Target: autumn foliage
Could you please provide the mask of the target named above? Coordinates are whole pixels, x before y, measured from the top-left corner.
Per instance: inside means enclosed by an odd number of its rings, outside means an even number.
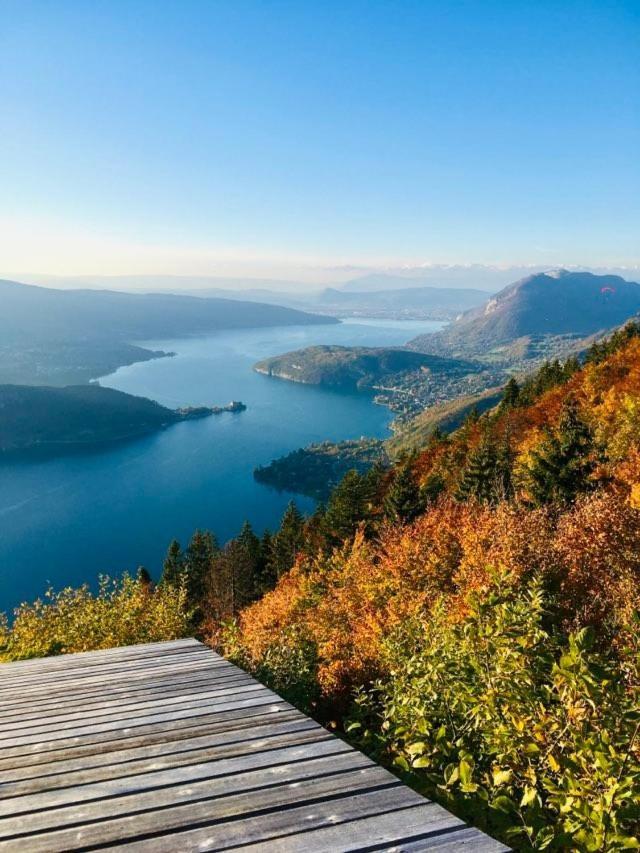
[[[416,518],[404,524],[384,511],[384,496],[375,502],[355,534],[333,548],[310,538],[273,591],[243,611],[227,636],[227,653],[309,709],[352,721],[351,735],[365,748],[410,774],[413,782],[520,849],[593,850],[638,849],[640,810],[638,635],[640,604],[640,338],[635,327],[591,352],[585,364],[550,365],[521,388],[511,382],[508,397],[492,414],[470,418],[452,437],[435,435],[428,446],[403,462],[423,500]]]

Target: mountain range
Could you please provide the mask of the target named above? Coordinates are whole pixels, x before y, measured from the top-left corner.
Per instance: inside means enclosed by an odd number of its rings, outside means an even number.
[[[521,354],[532,344],[539,344],[541,339],[568,336],[579,339],[603,332],[621,324],[640,311],[640,284],[612,275],[596,275],[586,272],[572,272],[563,269],[555,271],[530,275],[508,286],[480,306],[469,310],[442,331],[417,337],[408,345],[417,351],[458,356],[485,358],[494,355],[508,354],[509,347]]]
[[[241,301],[169,294],[135,294],[105,290],[65,290],[28,285],[0,279],[0,382],[60,385],[86,381],[122,365],[165,354],[137,346],[132,342],[207,333],[223,329],[288,325],[324,324],[336,322],[333,318],[311,314],[286,307]]]

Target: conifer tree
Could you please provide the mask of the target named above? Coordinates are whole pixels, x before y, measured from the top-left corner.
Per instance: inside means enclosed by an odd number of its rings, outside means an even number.
[[[516,407],[519,403],[520,391],[520,387],[517,381],[513,376],[508,381],[504,388],[501,403],[502,409],[511,409]]]
[[[196,530],[193,535],[186,550],[184,558],[188,600],[191,607],[200,607],[205,593],[207,578],[212,566],[213,560],[220,550],[215,536],[209,531]]]
[[[475,424],[479,421],[480,417],[480,413],[476,404],[474,404],[469,410],[465,418],[463,425],[465,427],[471,426]]]
[[[445,490],[446,486],[444,479],[439,473],[430,473],[425,482],[420,489],[421,499],[425,507],[429,504],[434,503]]]
[[[316,553],[326,551],[328,547],[328,543],[326,533],[326,506],[322,503],[318,503],[314,511],[311,516],[307,518],[304,530],[304,537],[305,545],[310,553]]]
[[[424,500],[409,464],[396,469],[392,483],[384,499],[384,511],[387,518],[394,522],[407,523],[413,521],[424,509]]]
[[[295,503],[291,501],[285,511],[279,529],[272,539],[269,566],[270,572],[276,580],[283,574],[291,569],[295,561],[296,556],[303,543],[304,520]]]
[[[376,498],[379,485],[379,472],[368,472],[361,475],[355,469],[346,473],[342,480],[333,491],[328,502],[325,517],[325,528],[328,539],[331,543],[338,544],[354,535],[358,527],[361,523],[368,527],[374,514],[372,505]]]
[[[435,447],[447,441],[448,439],[447,435],[443,431],[439,425],[436,425],[433,429],[429,437],[427,444],[427,448]]]
[[[239,545],[256,564],[259,563],[261,546],[260,541],[248,520],[245,520],[237,539]]]
[[[512,447],[509,433],[507,433],[497,449],[496,456],[496,471],[494,481],[494,486],[495,500],[508,500],[512,498],[514,493],[513,480],[513,472],[515,457]]]
[[[551,503],[566,505],[572,503],[578,494],[591,488],[590,477],[594,466],[592,458],[593,443],[590,429],[580,416],[575,400],[569,399],[564,405],[558,427],[555,431],[550,431],[538,450],[534,451],[527,473],[528,489],[533,503],[538,506]]]
[[[246,576],[243,582],[243,595],[250,600],[257,598],[263,593],[262,580],[264,573],[263,554],[261,542],[248,521],[245,521],[236,542],[243,565],[243,571]]]
[[[256,592],[258,597],[270,590],[275,586],[277,579],[271,563],[273,542],[273,537],[270,531],[266,528],[260,540],[259,551],[259,566],[256,579]]]
[[[180,584],[185,568],[185,562],[180,543],[174,538],[168,548],[166,556],[164,560],[160,584],[177,586]]]
[[[465,500],[472,497],[484,502],[494,502],[496,495],[497,461],[497,454],[495,445],[488,434],[485,434],[477,447],[468,454],[466,465],[457,489],[456,496],[459,500]]]
[[[213,557],[207,580],[206,602],[208,614],[217,622],[231,618],[255,599],[256,573],[258,553],[254,548],[247,531],[243,529],[245,535],[231,540]]]
[[[153,586],[153,582],[150,574],[148,570],[143,566],[139,566],[137,570],[136,577],[139,583],[148,589],[151,590]]]

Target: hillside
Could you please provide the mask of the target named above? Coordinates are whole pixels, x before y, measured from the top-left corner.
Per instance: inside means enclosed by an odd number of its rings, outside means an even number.
[[[568,342],[552,339],[567,337],[574,346],[582,338],[614,328],[640,311],[640,284],[628,282],[617,276],[560,270],[552,273],[540,273],[526,277],[505,288],[480,307],[472,309],[441,332],[417,337],[408,345],[417,351],[448,355],[453,357],[468,356],[516,361],[525,358],[530,350],[543,350],[546,342],[557,350]]]
[[[481,414],[497,405],[502,397],[502,390],[494,388],[476,394],[460,396],[452,400],[429,407],[404,423],[394,436],[385,441],[385,446],[390,455],[394,456],[402,452],[412,451],[427,444],[434,431],[439,430],[446,434],[452,432],[460,427],[470,412],[474,410]]]
[[[93,384],[58,388],[32,386],[0,385],[0,452],[44,450],[51,452],[131,438],[156,431],[164,427],[195,416],[196,412],[181,412],[168,409],[153,401]]]
[[[130,345],[138,341],[178,337],[226,329],[337,322],[331,318],[314,315],[288,308],[260,303],[167,294],[135,294],[103,290],[62,290],[28,285],[2,280],[0,284],[0,346],[2,354],[0,381],[12,381],[27,384],[47,383],[64,384],[87,380],[103,374],[105,363],[111,370],[122,364],[157,356],[148,350],[135,352]]]
[[[451,437],[436,435],[392,471],[351,472],[290,542],[290,572],[278,574],[274,590],[240,612],[236,625],[211,636],[235,660],[321,719],[343,726],[347,737],[425,792],[509,844],[513,850],[617,850],[638,848],[637,804],[640,800],[640,754],[638,750],[640,557],[640,326],[632,326],[590,350],[584,367],[574,360],[546,365],[524,383],[509,382],[498,409],[468,419]],[[277,536],[292,535],[284,523]]]
[[[413,352],[405,349],[353,347],[323,345],[310,347],[269,358],[257,363],[254,368],[257,372],[291,381],[347,389],[371,389],[387,381],[393,381],[401,374],[417,371],[440,374],[468,372],[474,367],[466,362]]]

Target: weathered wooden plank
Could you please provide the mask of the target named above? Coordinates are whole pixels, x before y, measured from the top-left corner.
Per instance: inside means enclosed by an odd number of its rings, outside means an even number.
[[[85,690],[80,684],[72,689],[49,690],[33,695],[27,694],[20,700],[14,697],[10,702],[0,699],[4,714],[9,718],[28,713],[36,713],[41,703],[46,705],[44,710],[50,709],[54,711],[62,706],[68,708],[80,703],[87,704],[97,701],[107,701],[129,693],[146,693],[148,688],[162,690],[177,683],[219,680],[223,682],[231,678],[238,678],[245,674],[238,670],[229,670],[220,674],[213,673],[206,664],[195,667],[181,668],[177,666],[173,674],[170,668],[163,673],[128,679],[124,677],[117,680],[98,682],[87,685]]]
[[[88,677],[84,680],[77,680],[70,684],[60,681],[53,683],[50,688],[42,685],[35,689],[22,688],[18,690],[12,690],[0,695],[0,703],[4,705],[14,701],[29,698],[36,702],[41,698],[52,698],[65,695],[70,697],[83,695],[85,688],[91,689],[101,684],[106,691],[112,685],[122,684],[126,682],[132,685],[141,683],[151,678],[160,678],[173,672],[184,675],[203,672],[203,668],[208,668],[208,664],[202,660],[198,662],[193,661],[174,665],[170,664],[158,665],[146,670],[112,673]],[[222,665],[219,670],[220,674],[231,673],[232,669],[228,663],[223,669]]]
[[[346,744],[328,735],[323,739],[316,739],[309,743],[213,761],[194,764],[150,772],[40,793],[0,801],[0,818],[78,803],[94,801],[121,795],[151,790],[198,780],[247,772],[253,769],[307,760],[316,756],[336,755],[350,751]]]
[[[116,765],[124,765],[124,770],[129,772],[133,762],[144,759],[150,763],[157,757],[169,754],[177,754],[231,744],[246,744],[248,748],[256,748],[255,744],[264,744],[267,737],[302,731],[325,732],[317,723],[297,713],[294,718],[274,721],[272,717],[264,718],[261,725],[254,725],[250,730],[227,728],[221,731],[203,734],[192,734],[179,740],[171,740],[165,737],[157,743],[151,744],[147,742],[137,747],[132,747],[128,744],[123,748],[100,754],[89,754],[82,757],[66,758],[44,764],[38,763],[30,767],[22,765],[2,772],[0,779],[0,796],[15,796],[31,790],[43,790],[58,786],[58,782],[69,783],[70,774],[80,771],[108,768],[113,773]],[[29,786],[22,788],[14,787],[19,782]]]
[[[487,836],[483,836],[475,829],[467,827],[449,815],[434,822],[429,804],[422,804],[406,809],[378,814],[309,831],[301,827],[299,832],[233,848],[238,851],[268,853],[325,853],[338,850],[342,853],[362,853],[366,851],[401,851],[405,853],[421,853],[426,850],[437,850],[443,853],[452,853],[459,850],[477,853],[506,853],[507,848]]]
[[[276,732],[253,739],[246,738],[216,743],[205,737],[202,742],[189,748],[133,757],[129,760],[103,762],[97,766],[65,771],[22,782],[0,782],[0,798],[18,797],[20,801],[24,795],[113,779],[129,777],[134,775],[246,755],[254,755],[259,752],[275,750],[299,744],[326,740],[329,734],[319,726],[300,726],[281,732]],[[20,802],[15,806],[20,808]]]
[[[217,697],[200,699],[196,698],[186,699],[175,705],[169,705],[165,708],[162,704],[154,704],[149,708],[144,708],[138,711],[127,711],[106,715],[88,723],[77,720],[65,723],[36,726],[16,732],[8,732],[0,738],[0,751],[4,744],[18,746],[22,744],[47,742],[74,734],[91,733],[92,730],[105,731],[104,726],[119,728],[125,725],[129,727],[156,717],[160,707],[163,714],[190,708],[215,708],[219,703],[231,708],[236,702],[239,706],[246,699],[257,697],[271,698],[276,699],[275,694],[258,684],[254,683],[240,689],[231,694],[225,694],[223,690]]]
[[[98,663],[109,659],[114,660],[151,655],[157,657],[182,648],[201,649],[203,644],[193,638],[184,638],[173,641],[163,641],[82,652],[69,653],[50,657],[42,657],[8,662],[2,665],[7,675],[20,672],[36,672],[43,668],[52,671],[61,668],[66,669],[76,666],[82,666],[94,662]]]
[[[145,812],[192,801],[208,800],[227,795],[299,782],[303,780],[333,776],[346,772],[352,772],[371,767],[373,763],[364,756],[347,750],[343,753],[311,758],[306,761],[249,770],[247,773],[188,782],[190,783],[104,799],[78,805],[74,804],[53,809],[31,812],[26,815],[0,819],[0,839],[12,838],[69,826],[79,826],[99,820]]]
[[[3,679],[16,682],[23,681],[28,678],[37,680],[44,677],[48,678],[57,673],[66,675],[90,670],[127,665],[133,665],[151,660],[161,660],[168,657],[176,657],[183,655],[203,654],[208,655],[213,662],[219,662],[225,660],[212,652],[209,656],[207,648],[196,642],[181,645],[166,649],[160,647],[156,649],[138,653],[131,652],[119,655],[105,655],[101,657],[99,653],[86,653],[86,657],[72,654],[40,659],[40,662],[30,668],[19,669],[17,663],[8,663],[3,673]]]
[[[260,690],[266,690],[253,679],[247,677],[243,682],[229,685],[219,685],[213,678],[205,688],[198,690],[183,688],[177,695],[143,700],[123,701],[106,703],[105,707],[91,710],[89,714],[91,720],[100,723],[113,719],[134,718],[149,711],[154,712],[160,707],[165,709],[182,706],[196,700],[202,703],[222,697],[230,699]],[[56,714],[45,718],[33,717],[27,720],[3,721],[0,725],[0,750],[4,740],[26,734],[51,731],[59,732],[71,727],[87,719],[88,713],[84,710]]]
[[[34,678],[24,677],[12,679],[3,677],[0,683],[0,696],[9,698],[13,692],[19,695],[23,688],[31,692],[44,691],[52,687],[56,689],[63,687],[72,687],[77,684],[95,683],[99,679],[112,679],[140,675],[155,671],[166,671],[171,667],[179,665],[183,668],[190,664],[196,664],[206,661],[211,669],[229,669],[233,666],[225,661],[219,660],[207,661],[207,651],[194,650],[129,662],[124,661],[89,667],[69,672],[44,673]]]
[[[104,849],[121,849],[129,851],[148,851],[152,853],[173,853],[177,850],[221,851],[249,844],[262,846],[271,839],[282,838],[295,833],[307,833],[313,829],[340,824],[342,829],[348,822],[369,816],[385,814],[394,811],[400,814],[417,805],[422,811],[423,826],[430,824],[444,828],[457,820],[434,803],[427,803],[411,791],[400,784],[391,787],[342,796],[260,814],[243,814],[240,819],[216,821],[215,815],[211,813],[205,825],[180,832],[144,838],[126,843],[119,842],[118,848],[108,847]],[[361,849],[367,849],[365,836],[361,841]]]
[[[43,749],[41,743],[25,747],[29,752],[16,751],[5,748],[0,751],[0,772],[5,772],[14,768],[24,769],[33,773],[33,768],[41,768],[44,773],[57,761],[89,756],[101,755],[107,761],[110,752],[123,749],[162,743],[170,744],[188,738],[200,735],[210,735],[223,731],[233,732],[256,728],[274,720],[283,721],[299,719],[301,714],[282,701],[278,703],[269,702],[231,711],[210,713],[141,726],[122,732],[107,732],[90,737],[84,736],[55,742],[62,745],[58,748]]]
[[[328,797],[332,800],[360,791],[365,792],[401,787],[399,780],[389,781],[380,767],[370,766],[328,776],[301,779],[293,782],[235,793],[227,792],[216,798],[190,801],[131,815],[117,816],[92,823],[84,823],[71,829],[51,830],[39,837],[30,834],[29,841],[30,851],[64,851],[108,843],[120,842],[138,837],[176,831],[199,824],[232,820],[252,814],[277,812],[285,805],[324,803]],[[9,842],[8,850],[14,846]]]
[[[109,728],[102,732],[91,732],[58,739],[49,743],[37,743],[3,748],[0,752],[0,767],[9,766],[16,766],[16,762],[43,761],[51,760],[63,752],[79,754],[79,750],[94,750],[96,746],[101,746],[105,749],[118,748],[126,741],[134,742],[141,740],[145,741],[154,734],[164,738],[178,731],[181,726],[192,729],[207,725],[211,726],[226,727],[232,721],[238,722],[250,718],[254,714],[261,715],[289,713],[294,709],[283,700],[275,701],[268,695],[255,700],[244,702],[241,707],[217,708],[215,712],[200,708],[190,709],[167,715],[141,725]]]
[[[91,713],[124,701],[140,699],[144,697],[161,699],[165,696],[174,696],[187,689],[193,692],[208,689],[212,684],[231,687],[249,682],[252,678],[241,671],[222,676],[213,676],[210,671],[204,669],[201,675],[172,678],[168,677],[159,682],[149,681],[140,682],[135,689],[124,685],[110,685],[108,689],[97,690],[92,693],[82,692],[70,702],[62,696],[48,703],[44,701],[27,701],[17,708],[0,709],[0,731],[5,725],[9,725],[15,720],[26,721],[34,719],[47,719],[69,712],[70,706],[74,709],[82,709],[84,713]]]

